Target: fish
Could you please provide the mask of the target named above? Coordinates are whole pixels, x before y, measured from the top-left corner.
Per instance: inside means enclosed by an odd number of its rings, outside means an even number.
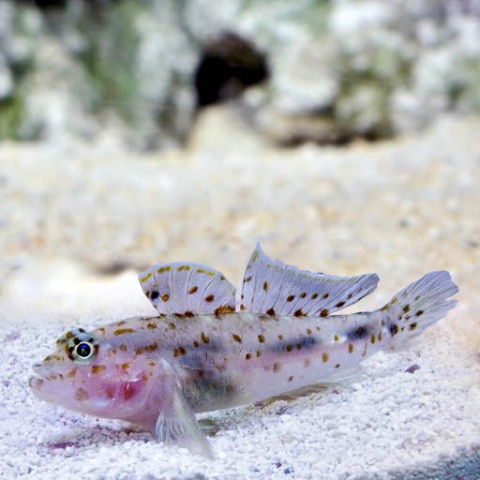
[[[311,272],[269,258],[257,244],[247,264],[240,294],[221,272],[202,264],[179,262],[156,264],[139,275],[139,282],[144,293],[159,313],[155,316],[139,316],[122,320],[88,331],[82,328],[73,328],[57,339],[55,351],[33,367],[35,374],[28,381],[34,395],[45,402],[97,417],[125,420],[151,432],[159,441],[187,448],[193,452],[211,458],[214,452],[196,419],[195,414],[258,402],[312,385],[336,382],[357,371],[362,361],[381,350],[388,351],[403,346],[445,316],[457,304],[451,297],[459,291],[448,271],[433,271],[407,286],[382,307],[376,310],[345,315],[334,313],[354,304],[377,288],[379,277],[375,274],[340,276]]]

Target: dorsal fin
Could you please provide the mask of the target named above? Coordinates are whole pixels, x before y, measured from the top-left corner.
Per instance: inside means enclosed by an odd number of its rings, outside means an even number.
[[[225,277],[222,273],[208,266],[193,263],[181,262],[154,265],[138,276],[143,291],[160,314],[180,314],[188,316],[202,314],[229,313],[235,311],[235,288]]]
[[[377,286],[379,279],[376,274],[370,274],[348,277],[336,276],[302,270],[294,266],[289,266],[278,260],[274,261],[264,254],[258,243],[247,265],[243,282],[240,309],[254,313],[266,313],[270,315],[299,316],[320,316],[324,317],[336,311],[358,302],[362,298],[374,291]]]

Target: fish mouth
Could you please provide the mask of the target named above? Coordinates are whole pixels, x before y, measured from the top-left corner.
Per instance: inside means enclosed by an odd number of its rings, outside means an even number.
[[[29,378],[28,384],[31,390],[35,391],[34,392],[39,390],[41,387],[44,381],[43,379],[35,376],[33,376]]]

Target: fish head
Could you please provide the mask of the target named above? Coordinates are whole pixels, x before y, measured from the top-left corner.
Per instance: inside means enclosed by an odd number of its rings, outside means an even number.
[[[35,375],[30,378],[29,385],[34,394],[42,400],[72,410],[100,417],[130,420],[147,425],[152,419],[145,419],[141,412],[146,410],[148,401],[157,367],[155,361],[145,359],[127,351],[121,351],[99,335],[77,328],[67,332],[57,340],[55,351],[33,367]]]

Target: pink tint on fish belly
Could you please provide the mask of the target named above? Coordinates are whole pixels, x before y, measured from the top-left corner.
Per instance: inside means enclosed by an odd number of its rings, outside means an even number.
[[[402,345],[445,316],[456,303],[450,297],[459,291],[446,271],[431,272],[402,290],[384,307],[376,311],[346,315],[331,314],[355,303],[375,289],[379,280],[376,274],[341,277],[310,272],[269,259],[258,244],[247,265],[237,309],[235,289],[221,273],[207,266],[182,262],[155,265],[138,276],[142,289],[159,313],[159,317],[137,317],[120,321],[89,333],[82,329],[73,329],[57,340],[57,350],[35,369],[37,376],[29,380],[32,390],[41,399],[74,410],[102,417],[128,420],[153,431],[156,437],[167,443],[182,445],[205,456],[212,456],[211,448],[195,419],[194,412],[202,412],[259,401],[310,385],[337,381],[354,372],[365,358],[380,350]]]

